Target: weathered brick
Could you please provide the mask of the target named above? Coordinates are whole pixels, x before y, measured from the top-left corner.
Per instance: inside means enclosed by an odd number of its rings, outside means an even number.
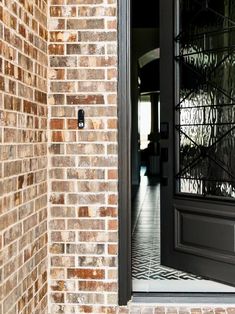
[[[52,92],[56,92],[57,90],[61,90],[60,91],[65,93],[68,92],[68,93],[73,92],[73,93],[76,92],[77,88],[77,86],[76,82],[72,81],[69,81],[65,83],[66,82],[58,82],[60,81],[56,82],[52,81],[51,84],[51,90]]]
[[[104,19],[68,19],[67,24],[67,29],[103,29],[104,27]]]
[[[80,69],[72,70],[68,69],[67,72],[67,77],[68,79],[81,80],[100,80],[105,79],[105,74],[104,70],[100,69]]]
[[[0,219],[0,231],[1,231],[14,224],[17,220],[17,213],[16,209],[12,211],[7,213],[7,214],[1,216]]]
[[[48,48],[50,56],[51,55],[64,55],[65,50],[65,46],[62,44],[50,44]]]
[[[89,157],[85,156],[80,156],[82,157],[78,157],[78,162],[80,167],[97,167],[104,168],[113,167],[117,166],[117,158],[115,157],[110,157],[112,156],[108,157],[110,158],[101,156],[93,157],[94,156]]]
[[[115,92],[117,89],[116,83],[115,82],[105,81],[95,81],[97,82],[89,81],[84,82],[82,81],[78,81],[77,84],[77,89],[81,92]]]
[[[69,43],[65,46],[67,46],[67,54],[70,55],[104,55],[105,53],[105,45],[102,43],[91,43],[73,44],[69,44]]]
[[[113,207],[100,207],[98,210],[98,215],[101,217],[117,217],[117,208]]]
[[[78,240],[81,242],[117,242],[118,239],[117,234],[118,233],[110,232],[98,232],[92,231],[86,232],[88,231],[83,231],[78,233]]]
[[[63,231],[59,230],[61,231],[52,231],[51,234],[51,241],[54,242],[75,242],[76,238],[76,233],[71,231]]]
[[[88,31],[79,31],[78,34],[79,40],[83,42],[116,42],[117,40],[117,33],[114,31],[92,31],[94,32]],[[113,54],[115,54],[114,52]],[[110,47],[111,49],[111,46]]]
[[[51,266],[54,267],[75,267],[75,257],[71,256],[52,256],[51,261]]]
[[[77,95],[71,96],[73,95],[68,95],[67,98],[67,104],[71,104],[73,105],[77,104],[82,105],[103,104],[104,104],[104,96],[102,95]]]
[[[115,220],[109,220],[108,223],[108,229],[111,230],[117,230],[118,228],[118,222],[115,218]]]
[[[76,42],[77,40],[77,32],[59,31],[51,31],[50,34],[50,41],[54,43],[63,42]]]
[[[102,294],[96,294],[98,293],[93,294],[77,293],[68,293],[67,295],[67,299],[68,303],[82,303],[80,302],[87,304],[92,304],[90,305],[97,304],[104,304],[104,295]]]
[[[101,219],[69,219],[68,222],[68,228],[72,230],[72,229],[85,230],[104,230],[105,228],[105,221]]]
[[[78,66],[81,67],[103,67],[107,68],[117,66],[117,58],[113,56],[114,57],[106,56],[95,56],[89,55],[91,56],[78,56]]]
[[[103,6],[93,7],[83,6],[81,7],[82,6],[78,7],[78,16],[85,16],[83,17],[92,16],[90,17],[97,16],[99,17],[104,16],[116,16],[116,8],[114,7],[107,7],[107,8]]]
[[[55,207],[51,207],[51,216],[54,217],[63,217],[67,218],[70,217],[74,217],[76,216],[76,212],[74,207],[65,207],[53,206]]]
[[[12,242],[18,238],[22,235],[22,225],[23,224],[19,223],[18,224],[11,227],[11,228],[4,232],[4,245],[6,245]]]
[[[109,171],[108,169],[108,179],[112,180],[113,179],[118,179],[118,172],[115,168],[115,171],[114,169],[110,169]]]
[[[53,279],[57,279],[62,280],[60,279],[65,279],[65,268],[51,268],[50,271],[50,278]]]
[[[65,221],[61,219],[54,219],[54,220],[50,222],[50,230],[64,230],[65,228]]]
[[[67,198],[67,201],[69,205],[86,204],[101,204],[105,203],[105,194],[90,194],[86,193],[88,194],[69,194]]]
[[[58,192],[74,192],[74,184],[72,182],[62,181],[55,181],[57,182],[52,182],[52,187],[53,191]]]
[[[52,291],[74,291],[76,286],[76,285],[75,281],[71,280],[66,280],[68,281],[63,280],[59,280],[57,281],[53,281],[51,285],[51,286]],[[70,267],[69,264],[65,264],[67,263],[63,264],[64,265],[68,265],[66,266]]]
[[[112,29],[117,30],[117,22],[114,18],[114,20],[108,20],[107,23],[107,29]]]
[[[113,255],[117,255],[118,251],[118,249],[117,245],[113,244],[109,244],[108,247],[108,254]]]
[[[82,256],[78,257],[78,265],[82,267],[116,267],[117,265],[117,257],[94,257],[93,257]]]
[[[59,67],[76,67],[77,63],[77,58],[75,57],[56,56],[52,56],[54,57],[50,57],[50,66],[54,68]]]
[[[64,80],[65,78],[65,70],[63,69],[52,69],[54,70],[50,70],[48,74],[48,77],[52,80]]]
[[[80,179],[93,180],[104,179],[105,177],[105,171],[101,169],[77,169],[71,168],[67,170],[67,175],[68,179],[75,179],[79,180]]]
[[[69,144],[66,146],[67,152],[68,154],[77,155],[77,154],[96,155],[100,155],[105,153],[105,146],[102,144],[76,144]],[[86,178],[85,176],[84,178]],[[72,189],[71,190],[72,192]]]
[[[105,271],[101,269],[84,269],[80,268],[76,269],[72,269],[68,268],[67,270],[67,274],[68,278],[86,279],[104,279],[105,273]]]
[[[51,245],[50,248],[50,253],[55,254],[63,254],[65,252],[65,248],[63,243],[55,243]]]
[[[64,294],[62,293],[51,293],[51,301],[57,303],[64,303],[65,299],[64,298]]]
[[[50,16],[55,17],[75,17],[76,15],[76,7],[70,6],[51,6],[50,9]]]
[[[104,254],[104,244],[94,244],[89,243],[85,244],[67,244],[66,247],[66,252],[69,254],[80,254],[95,255],[93,254],[99,255]]]

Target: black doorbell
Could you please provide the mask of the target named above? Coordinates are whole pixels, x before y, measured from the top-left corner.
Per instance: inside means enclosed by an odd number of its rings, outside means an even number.
[[[84,128],[85,124],[84,119],[85,114],[83,109],[79,109],[78,112],[78,128],[80,129]]]

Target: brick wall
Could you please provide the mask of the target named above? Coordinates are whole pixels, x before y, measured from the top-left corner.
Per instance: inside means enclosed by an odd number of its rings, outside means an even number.
[[[206,307],[162,307],[144,304],[138,305],[130,303],[128,307],[118,307],[117,292],[118,286],[117,273],[118,269],[117,246],[118,237],[117,222],[117,92],[116,88],[117,74],[117,38],[116,29],[117,5],[116,0],[51,0],[49,14],[49,93],[48,97],[50,128],[49,140],[50,144],[49,154],[50,184],[49,222],[49,265],[50,269],[49,290],[49,314],[92,313],[131,314],[210,314],[235,314],[235,308]],[[77,129],[77,113],[79,109],[84,109],[86,117],[84,130]]]
[[[50,265],[50,291],[51,313],[109,313],[117,303],[117,110],[116,103],[117,57],[116,48],[117,44],[116,27],[116,0],[51,0],[49,26],[49,41],[50,67],[49,71],[50,87],[48,100],[50,113],[50,215],[49,219]],[[84,109],[86,118],[84,130],[77,130],[77,115],[78,109]]]
[[[130,303],[128,307],[117,307],[117,273],[118,269],[117,248],[118,235],[117,224],[117,94],[116,86],[117,74],[117,42],[116,25],[117,7],[116,0],[50,0],[50,4],[43,0],[0,0],[0,183],[0,314],[68,314],[73,313],[166,314],[235,314],[235,308],[223,307],[162,307],[144,304],[139,305]],[[78,130],[76,117],[79,109],[84,109],[86,117],[84,130]],[[47,235],[49,239],[49,252],[47,248]],[[47,310],[47,298],[49,303]]]
[[[0,0],[0,7],[0,250],[0,276],[1,280],[0,293],[0,314],[31,313],[45,313],[47,305],[47,198],[47,109],[46,104],[47,96],[47,3],[42,0],[30,0]]]

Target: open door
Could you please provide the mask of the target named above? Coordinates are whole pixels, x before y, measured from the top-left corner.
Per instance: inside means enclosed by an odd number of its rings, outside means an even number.
[[[231,0],[160,0],[160,47],[161,51],[160,64],[161,131],[161,163],[162,167],[161,202],[161,259],[163,265],[193,273],[206,278],[229,284],[235,285],[235,2]]]

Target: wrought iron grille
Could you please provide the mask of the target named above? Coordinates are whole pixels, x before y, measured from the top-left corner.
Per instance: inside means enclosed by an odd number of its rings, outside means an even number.
[[[176,93],[176,136],[179,153],[179,161],[177,167],[177,179],[179,192],[208,196],[221,196],[235,198],[235,0],[179,0],[179,14],[178,33],[175,39],[176,47],[175,61],[178,85]]]

